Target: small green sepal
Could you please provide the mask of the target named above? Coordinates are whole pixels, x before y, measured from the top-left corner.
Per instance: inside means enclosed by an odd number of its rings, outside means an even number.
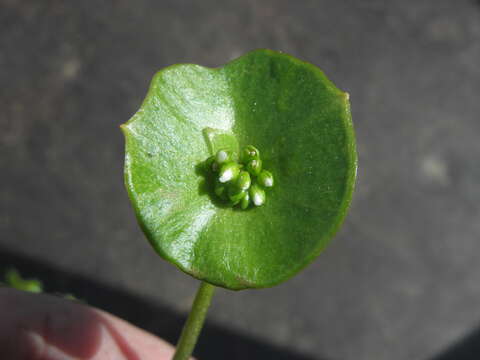
[[[250,203],[250,196],[248,190],[247,192],[246,190],[245,195],[241,200],[240,203],[240,207],[242,210],[246,210],[249,207]]]
[[[203,164],[203,169],[207,170],[205,171],[209,171],[213,170],[212,167],[212,166],[215,161],[215,156],[210,156]]]
[[[232,204],[235,205],[239,203],[245,196],[247,193],[247,191],[242,189],[240,189],[236,186],[232,184],[232,185],[228,187],[228,197]]]
[[[214,191],[216,195],[220,198],[225,199],[227,198],[227,185],[223,183],[221,183],[217,180],[216,179],[215,184]]]

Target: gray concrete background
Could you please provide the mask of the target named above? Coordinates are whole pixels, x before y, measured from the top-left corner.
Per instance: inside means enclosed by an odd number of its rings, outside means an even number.
[[[476,1],[366,1],[210,0],[28,1],[0,0],[0,248],[43,262],[61,272],[68,271],[161,305],[174,312],[187,312],[198,283],[157,257],[144,239],[136,223],[122,184],[124,142],[118,127],[138,109],[154,71],[173,63],[186,62],[217,66],[252,49],[264,47],[287,52],[320,66],[338,86],[350,93],[359,154],[359,178],[353,206],[343,229],[325,253],[299,276],[273,289],[237,292],[219,290],[208,318],[212,324],[315,359],[433,359],[480,326],[480,165],[480,3]]]

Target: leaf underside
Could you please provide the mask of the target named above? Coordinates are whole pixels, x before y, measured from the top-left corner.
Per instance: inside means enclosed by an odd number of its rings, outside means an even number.
[[[355,141],[347,94],[337,89],[318,68],[288,55],[268,50],[258,50],[249,53],[219,68],[210,68],[189,64],[174,65],[157,73],[153,79],[147,96],[138,112],[122,127],[126,140],[125,183],[139,222],[150,243],[161,256],[196,278],[230,289],[258,288],[272,286],[290,278],[314,259],[325,247],[343,221],[351,199],[356,173]],[[244,212],[219,205],[209,191],[209,180],[201,171],[201,163],[220,148],[236,149],[251,144],[260,150],[264,165],[275,177],[275,187],[269,190],[267,204]]]

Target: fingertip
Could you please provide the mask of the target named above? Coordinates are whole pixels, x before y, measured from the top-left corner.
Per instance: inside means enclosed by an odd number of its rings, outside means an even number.
[[[94,308],[63,299],[43,294],[32,294],[10,289],[0,289],[0,347],[2,351],[10,346],[12,355],[7,358],[11,359],[24,358],[45,358],[47,353],[50,359],[62,359],[77,358],[101,360],[109,358],[136,360],[164,360],[171,359],[174,353],[174,347],[163,340],[115,316]]]

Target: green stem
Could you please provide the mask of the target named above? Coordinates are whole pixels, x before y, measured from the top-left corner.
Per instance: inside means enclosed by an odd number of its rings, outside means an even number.
[[[189,315],[181,334],[173,360],[187,360],[192,353],[203,325],[215,288],[216,287],[206,282],[202,282],[198,290]]]

